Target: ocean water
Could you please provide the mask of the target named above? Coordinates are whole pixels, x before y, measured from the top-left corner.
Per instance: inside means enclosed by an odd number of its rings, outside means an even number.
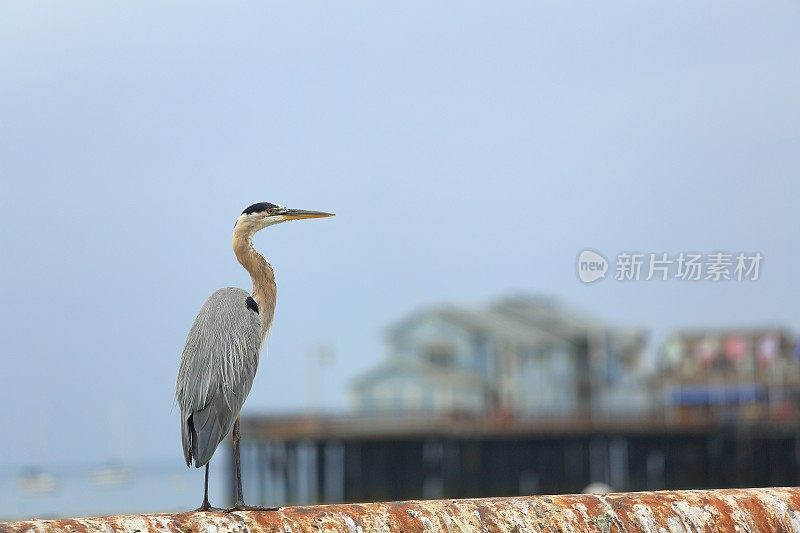
[[[141,462],[100,464],[44,465],[33,467],[0,466],[0,521],[39,518],[74,517],[117,514],[185,511],[198,507],[203,499],[203,469],[187,468],[178,457],[167,460],[156,460]],[[209,490],[211,503],[218,506],[226,506],[229,482],[227,450],[220,450],[219,457],[212,463]]]

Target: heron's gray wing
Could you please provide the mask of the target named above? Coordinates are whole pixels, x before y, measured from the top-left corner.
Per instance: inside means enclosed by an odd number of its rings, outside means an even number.
[[[195,465],[199,467],[208,463],[213,455],[218,445],[230,431],[238,413],[238,409],[235,413],[226,405],[224,394],[217,394],[205,408],[191,414],[184,425],[188,427],[189,441],[184,443],[184,454],[189,457],[187,465],[194,456]]]
[[[189,333],[184,349],[176,387],[176,398],[181,410],[182,436],[183,447],[187,465],[194,459],[195,466],[200,467],[209,461],[217,446],[230,431],[249,392],[257,367],[261,341],[261,319],[252,304],[248,306],[248,293],[238,288],[224,288],[213,293],[202,307]]]

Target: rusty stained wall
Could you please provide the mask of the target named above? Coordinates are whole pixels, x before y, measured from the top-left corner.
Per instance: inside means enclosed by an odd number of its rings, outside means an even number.
[[[595,495],[535,496],[527,497],[329,505],[323,506],[289,507],[276,511],[260,511],[137,515],[96,518],[31,521],[0,524],[0,531],[17,532],[170,532],[278,532],[282,533],[319,532],[363,533],[372,532],[571,532],[592,531],[608,533],[617,532],[673,533],[678,532],[800,532],[800,489],[788,488],[736,489],[709,491],[673,491]]]

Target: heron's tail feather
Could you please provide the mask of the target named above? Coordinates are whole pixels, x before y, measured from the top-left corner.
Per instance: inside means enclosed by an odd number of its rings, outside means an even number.
[[[235,419],[224,399],[223,394],[217,394],[205,408],[192,414],[191,419],[192,423],[189,429],[191,433],[191,447],[190,452],[194,460],[195,467],[205,466],[210,460],[219,444],[231,430]]]
[[[188,417],[182,412],[182,443],[186,464],[187,466],[191,466],[192,458],[192,439],[195,434],[193,423],[193,419],[191,413]]]

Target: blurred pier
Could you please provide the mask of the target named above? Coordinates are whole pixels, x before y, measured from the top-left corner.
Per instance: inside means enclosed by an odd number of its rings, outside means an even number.
[[[354,416],[247,417],[243,419],[242,456],[246,496],[253,502],[269,506],[321,502],[334,503],[358,501],[490,497],[583,492],[590,484],[604,484],[617,491],[645,491],[696,488],[727,488],[749,486],[792,486],[800,484],[798,421],[762,421],[745,425],[712,418],[672,421],[649,418],[523,419],[500,415],[492,417],[449,416],[387,417]]]
[[[351,413],[337,415],[245,416],[242,428],[245,495],[267,506],[364,501],[521,496],[599,491],[645,491],[800,485],[800,343],[794,333],[776,324],[756,327],[702,328],[674,332],[655,348],[652,358],[645,355],[649,334],[645,328],[614,325],[548,296],[523,294],[502,297],[478,308],[446,304],[416,309],[388,328],[386,356],[351,383]]]

